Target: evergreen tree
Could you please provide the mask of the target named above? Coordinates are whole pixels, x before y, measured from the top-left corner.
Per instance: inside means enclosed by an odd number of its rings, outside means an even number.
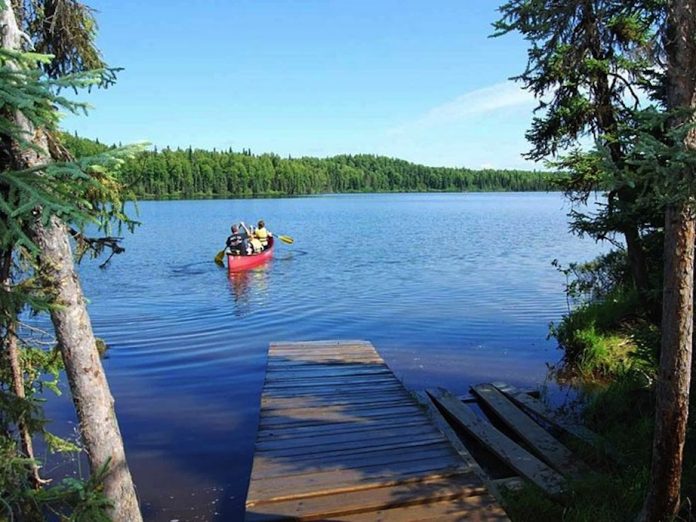
[[[654,225],[647,214],[636,207],[642,190],[625,159],[628,152],[619,138],[622,128],[631,123],[639,102],[638,94],[641,88],[649,88],[660,71],[655,59],[656,28],[664,17],[661,1],[633,0],[618,2],[607,0],[571,0],[564,2],[549,0],[512,0],[499,8],[503,16],[495,25],[495,37],[514,31],[520,32],[529,43],[527,69],[515,79],[540,99],[536,115],[526,136],[533,146],[527,157],[537,160],[553,158],[578,146],[580,138],[591,135],[600,151],[587,154],[576,149],[555,164],[571,174],[564,187],[571,202],[585,203],[593,191],[606,188],[607,204],[597,216],[589,216],[583,212],[575,212],[573,226],[576,232],[589,234],[598,239],[606,239],[616,232],[623,234],[634,283],[640,292],[646,296],[649,285],[647,261],[641,232]]]
[[[680,509],[680,494],[684,445],[686,439],[692,364],[693,334],[694,251],[696,235],[695,179],[696,169],[696,0],[671,0],[668,4],[668,15],[663,37],[667,65],[665,75],[666,126],[668,130],[659,143],[649,142],[651,146],[640,146],[641,157],[657,175],[660,183],[666,190],[664,233],[664,281],[660,365],[656,388],[656,415],[650,483],[640,519],[646,522],[656,520],[673,520]]]
[[[3,110],[0,120],[0,269],[0,283],[2,349],[11,371],[1,368],[0,394],[4,429],[0,430],[4,462],[15,462],[30,468],[34,487],[41,486],[30,448],[22,441],[23,458],[4,459],[14,451],[13,424],[24,438],[27,429],[45,432],[34,398],[19,391],[31,392],[38,372],[56,368],[49,354],[25,347],[18,331],[18,314],[26,307],[50,313],[79,419],[82,438],[92,469],[92,486],[84,491],[66,486],[47,494],[28,494],[17,468],[3,466],[3,506],[10,509],[9,518],[27,519],[41,514],[41,502],[63,502],[71,496],[89,504],[81,506],[74,517],[90,520],[105,520],[104,510],[115,520],[140,520],[140,514],[113,409],[113,403],[103,371],[73,262],[66,222],[83,245],[91,244],[82,231],[89,222],[107,226],[114,220],[128,221],[122,212],[120,186],[110,172],[118,158],[112,153],[89,160],[53,163],[52,157],[68,158],[65,150],[55,136],[59,107],[75,111],[85,106],[73,103],[54,93],[61,88],[79,88],[114,81],[110,71],[74,72],[80,66],[81,46],[92,43],[91,18],[76,26],[71,16],[90,16],[79,3],[68,0],[60,3],[66,9],[53,13],[52,27],[65,27],[73,33],[52,33],[52,43],[65,63],[55,65],[47,55],[23,53],[21,34],[13,8],[4,2],[0,7],[0,25],[3,29],[0,56],[0,94]],[[52,2],[16,6],[23,29],[31,29],[33,23],[50,11]],[[93,494],[98,483],[108,498],[95,504]],[[18,358],[20,346],[26,355],[31,353],[40,359],[22,357],[26,365]],[[58,76],[67,69],[73,73],[68,76]]]

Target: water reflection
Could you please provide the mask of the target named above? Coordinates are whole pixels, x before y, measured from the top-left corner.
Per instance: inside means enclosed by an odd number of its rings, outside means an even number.
[[[268,271],[272,261],[270,260],[261,266],[254,269],[228,273],[228,281],[234,303],[234,313],[238,316],[246,316],[250,314],[253,309],[253,304],[266,299],[268,292]]]
[[[106,273],[93,263],[80,266],[95,332],[108,342],[110,356],[105,362],[128,457],[149,522],[168,522],[174,519],[220,521],[243,519],[245,494],[253,457],[260,397],[269,342],[281,340],[369,339],[394,371],[412,389],[441,386],[463,395],[471,384],[501,380],[525,389],[545,381],[547,362],[555,363],[560,355],[552,341],[546,341],[549,321],[556,321],[566,309],[562,278],[549,262],[556,257],[564,262],[588,260],[603,250],[601,246],[569,236],[560,194],[391,194],[291,199],[144,202],[140,208],[143,227],[124,241],[128,254],[113,261]],[[294,245],[279,244],[271,263],[229,276],[212,261],[229,229],[222,215],[261,215],[294,235]],[[71,436],[76,419],[68,393],[50,402],[48,415],[57,434]],[[429,232],[429,241],[447,247],[446,252],[424,255],[423,242],[412,240],[414,222]],[[171,228],[177,229],[176,246],[171,243]]]

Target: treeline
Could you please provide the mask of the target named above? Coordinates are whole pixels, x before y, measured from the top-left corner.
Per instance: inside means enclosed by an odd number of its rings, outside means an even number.
[[[535,191],[556,190],[554,179],[560,175],[541,172],[491,169],[473,170],[462,168],[428,167],[397,159],[371,155],[341,155],[329,158],[282,158],[275,154],[252,155],[247,149],[241,152],[192,149],[166,149],[142,152],[126,162],[121,171],[122,180],[133,189],[137,197],[143,199],[190,198],[210,198],[236,196],[293,195],[325,193],[368,192],[465,191]],[[63,134],[64,145],[77,156],[91,155],[110,148],[98,142],[68,134]]]

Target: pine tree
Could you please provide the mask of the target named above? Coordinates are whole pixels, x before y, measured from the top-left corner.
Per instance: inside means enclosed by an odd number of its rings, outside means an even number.
[[[634,210],[641,191],[633,177],[627,174],[626,151],[618,137],[623,126],[629,124],[639,103],[638,92],[641,87],[649,89],[659,69],[653,53],[656,37],[655,28],[664,16],[660,2],[637,0],[618,2],[607,0],[571,0],[564,2],[549,0],[511,0],[500,8],[503,17],[494,24],[496,37],[518,30],[530,44],[527,69],[515,79],[539,99],[538,111],[527,134],[532,147],[527,157],[534,160],[551,159],[578,146],[581,138],[591,136],[601,151],[587,154],[575,149],[556,164],[571,174],[564,187],[571,202],[584,203],[592,192],[606,189],[607,203],[603,211],[595,217],[575,211],[573,227],[578,233],[588,233],[598,239],[610,239],[612,233],[619,232],[624,236],[628,260],[636,287],[645,297],[649,286],[647,261],[640,231],[646,224],[644,214]]]
[[[659,173],[661,184],[667,188],[664,228],[664,272],[661,355],[659,372],[656,387],[656,416],[650,481],[640,521],[671,521],[679,512],[683,453],[687,429],[692,363],[693,335],[694,250],[696,235],[695,179],[696,169],[696,0],[671,0],[668,4],[668,15],[663,37],[667,64],[665,77],[666,123],[670,130],[663,141],[663,152],[652,166]],[[643,147],[643,157],[649,159],[654,153],[655,147]]]
[[[114,81],[112,74],[105,70],[59,76],[65,68],[80,68],[80,62],[69,60],[71,49],[76,57],[75,45],[84,45],[86,41],[69,42],[69,38],[86,37],[90,42],[89,22],[86,33],[78,31],[70,35],[54,33],[51,41],[65,62],[56,66],[48,55],[22,52],[22,39],[13,8],[3,4],[0,8],[0,25],[3,29],[0,54],[3,112],[0,121],[1,144],[0,211],[0,261],[2,265],[2,318],[3,349],[12,359],[13,347],[18,345],[16,314],[25,306],[50,312],[79,418],[82,438],[91,465],[93,481],[101,481],[107,500],[104,504],[90,506],[87,517],[104,519],[99,513],[105,508],[114,520],[140,520],[140,514],[113,409],[113,403],[99,358],[78,279],[75,273],[66,223],[70,224],[78,238],[85,238],[81,231],[89,222],[105,225],[115,219],[124,219],[119,186],[110,171],[119,160],[115,154],[101,156],[90,161],[52,162],[52,156],[67,157],[55,134],[58,115],[56,106],[75,111],[84,107],[54,93],[57,88],[76,88]],[[8,490],[15,495],[13,508],[22,518],[33,507],[41,496],[21,496],[24,489]],[[70,15],[87,13],[77,2],[67,1],[64,21],[54,12],[53,29],[65,21],[72,30]],[[39,14],[33,19],[25,4],[17,7],[20,21],[26,24],[41,18],[51,7],[33,4]],[[25,409],[20,415],[24,420],[38,418]],[[27,405],[27,399],[14,393],[14,402]],[[28,271],[35,275],[23,281],[16,278]],[[23,368],[19,376],[22,380],[29,369]],[[13,368],[12,377],[16,385],[17,373]],[[25,460],[30,467],[35,464],[30,458]],[[21,477],[15,476],[12,480],[21,484]],[[2,450],[12,449],[9,443]]]

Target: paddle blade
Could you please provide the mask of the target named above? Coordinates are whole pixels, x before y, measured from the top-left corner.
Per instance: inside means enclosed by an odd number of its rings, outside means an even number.
[[[214,259],[216,264],[220,266],[223,266],[223,260],[225,251],[223,249],[222,251],[218,252]]]
[[[281,236],[277,236],[281,241],[288,244],[292,244],[294,243],[294,239],[292,237],[284,235],[279,235]]]

